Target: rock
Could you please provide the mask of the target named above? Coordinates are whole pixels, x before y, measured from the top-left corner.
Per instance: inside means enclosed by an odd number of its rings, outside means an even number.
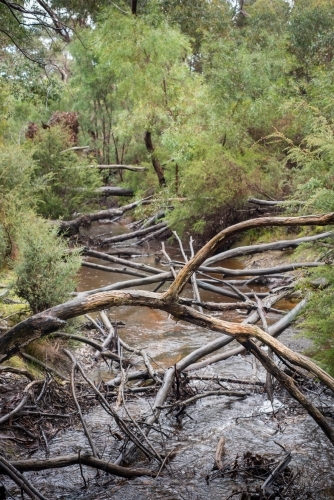
[[[328,280],[326,278],[322,277],[321,278],[317,278],[313,280],[310,281],[310,285],[314,288],[322,288],[320,289],[326,288],[329,284]]]

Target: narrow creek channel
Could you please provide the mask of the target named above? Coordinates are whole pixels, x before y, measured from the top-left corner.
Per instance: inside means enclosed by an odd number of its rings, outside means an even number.
[[[172,500],[182,499],[193,500],[202,499],[223,500],[229,498],[240,485],[238,477],[225,476],[206,481],[206,476],[212,471],[215,451],[219,439],[224,436],[226,440],[224,462],[230,463],[247,452],[282,459],[282,446],[292,454],[291,470],[295,473],[300,470],[305,483],[319,493],[309,498],[334,498],[334,453],[334,449],[314,422],[284,391],[278,390],[274,397],[275,411],[269,408],[267,394],[250,385],[246,390],[251,394],[243,399],[230,397],[214,396],[199,400],[187,408],[187,413],[179,420],[165,414],[160,420],[167,451],[174,450],[175,454],[167,469],[156,479],[144,477],[129,481],[97,475],[92,469],[84,468],[84,474],[89,487],[85,490],[78,466],[35,473],[26,473],[28,477],[47,498],[104,500],[109,498],[123,500],[161,499]],[[166,368],[174,364],[191,351],[216,338],[219,334],[182,322],[175,322],[166,312],[135,307],[120,307],[109,313],[111,319],[124,321],[125,327],[119,330],[120,337],[131,346],[145,348],[158,367]],[[119,443],[112,433],[117,427],[109,415],[98,407],[86,414],[86,420],[98,447],[112,462],[119,455]],[[264,370],[248,356],[239,355],[197,371],[198,375],[217,375],[241,379],[265,380]],[[90,449],[79,425],[77,429],[68,430],[58,434],[50,444],[50,457]],[[101,287],[130,277],[82,267],[78,292]],[[135,418],[149,414],[153,399],[137,395],[128,400],[128,409]],[[144,255],[136,257],[139,262],[166,269],[155,261],[154,254],[162,248],[160,242],[154,241],[140,248]],[[87,373],[96,382],[109,380],[115,376],[102,362],[99,370],[87,355]],[[302,338],[296,338],[296,332],[289,328],[279,337],[282,342],[300,353],[307,344]],[[240,312],[231,311],[226,313],[213,313],[232,321],[242,321],[246,316]],[[213,293],[201,290],[201,300],[206,301],[229,301]],[[183,260],[176,246],[167,245],[167,251],[174,260]],[[230,260],[219,264],[225,267],[242,268],[240,261]],[[282,301],[274,307],[287,310],[296,304],[289,301]],[[126,227],[112,225],[111,230],[113,235],[127,231]],[[109,226],[96,224],[93,229],[97,234],[109,230]],[[274,313],[268,313],[268,324],[277,321],[280,316]],[[326,391],[320,398],[323,403],[334,404]],[[184,294],[190,298],[192,294],[190,287]],[[256,287],[257,292],[266,291],[266,288]],[[210,382],[200,382],[204,386],[210,388]],[[233,388],[229,383],[224,383],[224,388]],[[156,437],[153,432],[151,436],[153,444]],[[91,262],[102,263],[94,258]],[[252,290],[242,287],[243,292]],[[144,460],[138,465],[145,466]],[[150,285],[145,289],[155,288]]]

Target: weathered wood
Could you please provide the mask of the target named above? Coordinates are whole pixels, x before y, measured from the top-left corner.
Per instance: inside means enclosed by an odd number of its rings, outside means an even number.
[[[217,254],[205,260],[204,266],[210,266],[216,262],[227,259],[234,258],[241,256],[250,255],[267,251],[274,250],[282,250],[299,246],[302,243],[311,242],[330,237],[334,235],[333,231],[329,231],[316,235],[300,238],[292,240],[282,240],[275,242],[265,244],[261,244],[245,246],[232,249]]]
[[[277,322],[270,326],[268,330],[268,333],[273,336],[277,336],[285,330],[303,309],[306,304],[306,300],[304,299],[287,314]],[[197,362],[187,368],[187,371],[193,371],[198,370],[207,366],[229,358],[233,356],[245,353],[245,348],[241,346],[236,348],[235,348],[213,356],[202,361]],[[223,346],[227,345],[234,339],[227,339]],[[254,323],[257,318],[253,318]]]
[[[193,273],[212,255],[217,251],[222,244],[232,236],[243,231],[260,227],[276,226],[280,227],[285,226],[315,225],[322,226],[334,223],[334,212],[321,215],[313,215],[294,217],[264,217],[256,219],[251,219],[231,226],[223,230],[214,237],[198,251],[196,255],[181,269],[177,277],[164,295],[164,300],[172,301],[176,299],[182,291]]]
[[[216,469],[221,470],[223,467],[222,456],[224,452],[225,443],[225,439],[223,435],[219,440],[216,448],[214,464]]]
[[[28,370],[22,369],[17,368],[9,366],[0,366],[0,372],[7,372],[25,376],[26,377],[30,380],[32,381],[36,379],[35,378]]]
[[[115,186],[105,186],[98,188],[94,191],[97,193],[103,196],[133,196],[135,192],[131,189],[127,188],[123,188]]]
[[[114,464],[108,460],[104,460],[98,459],[86,453],[82,453],[78,454],[74,454],[59,456],[54,458],[44,459],[17,460],[10,462],[19,472],[33,471],[37,471],[49,469],[62,468],[72,465],[80,464],[104,471],[110,474],[126,478],[130,478],[144,476],[149,476],[154,477],[155,473],[147,469],[142,469],[123,467]],[[2,473],[3,470],[0,463],[0,469]]]
[[[112,268],[110,267],[97,264],[91,262],[83,261],[81,265],[84,267],[86,267],[106,272],[110,272],[119,274],[123,274],[130,275],[143,278],[149,276],[145,273],[141,273],[125,268]]]
[[[124,265],[127,267],[131,267],[135,269],[141,270],[153,274],[160,274],[162,270],[140,263],[132,262],[132,261],[117,257],[114,256],[108,253],[105,253],[89,249],[88,247],[83,250],[83,255],[85,255],[97,258],[103,260]]]
[[[108,238],[103,239],[103,244],[120,242],[135,238],[139,236],[145,235],[158,230],[162,228],[166,228],[167,230],[167,223],[163,222],[154,226],[150,226],[150,227],[138,230],[133,232],[115,236]]]
[[[75,385],[75,372],[77,368],[77,362],[73,355],[68,350],[64,349],[65,354],[69,357],[72,362],[72,366],[70,380],[70,385],[73,399],[81,422],[83,427],[84,433],[87,438],[91,448],[94,458],[100,458],[96,447],[93,441],[90,433],[84,418],[79,404],[76,396]]]
[[[139,172],[148,171],[147,167],[128,165],[124,165],[112,164],[108,165],[102,164],[95,164],[91,165],[88,165],[93,168],[97,168],[103,170],[103,169],[114,170],[125,170]]]
[[[93,213],[88,214],[84,214],[72,220],[68,221],[59,221],[59,232],[64,233],[69,236],[78,232],[80,226],[85,226],[90,225],[92,221],[108,219],[123,215],[126,212],[138,206],[146,201],[148,201],[153,197],[151,196],[145,198],[126,205],[122,207],[116,209],[112,208],[112,209],[103,210]]]
[[[103,357],[116,361],[120,364],[120,357],[115,353],[114,353],[107,349],[104,349],[103,345],[101,345],[94,341],[78,335],[69,334],[61,332],[55,332],[51,335],[54,337],[59,337],[66,338],[69,340],[73,340],[87,344],[99,351]],[[125,360],[122,360],[123,364],[127,365],[129,363]]]
[[[21,474],[13,465],[13,464],[9,462],[2,456],[0,456],[0,469],[2,473],[8,475],[17,485],[21,489],[22,499],[23,497],[23,491],[29,495],[32,500],[47,500],[28,480],[28,479]]]

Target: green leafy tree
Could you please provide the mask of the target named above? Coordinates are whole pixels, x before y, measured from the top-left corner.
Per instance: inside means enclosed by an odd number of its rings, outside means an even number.
[[[44,130],[40,130],[33,142],[33,158],[36,164],[34,175],[35,179],[42,178],[47,181],[47,186],[39,198],[37,207],[40,214],[47,218],[56,219],[60,217],[70,218],[74,211],[78,211],[88,207],[96,194],[96,188],[101,185],[100,173],[96,169],[89,167],[89,159],[77,155],[73,150],[65,151],[72,146],[69,131],[59,126],[54,126]]]

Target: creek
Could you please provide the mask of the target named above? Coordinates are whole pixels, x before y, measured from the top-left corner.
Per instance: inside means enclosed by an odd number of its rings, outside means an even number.
[[[112,498],[116,500],[177,499],[197,500],[205,498],[216,500],[225,500],[241,485],[238,478],[218,477],[207,483],[206,476],[212,471],[215,451],[219,438],[224,435],[226,440],[224,463],[230,463],[247,452],[281,459],[283,447],[292,454],[291,469],[295,472],[299,470],[304,482],[319,491],[319,495],[311,498],[334,498],[334,459],[333,447],[311,418],[281,389],[275,393],[276,410],[268,409],[268,399],[265,393],[253,386],[244,389],[251,394],[243,399],[231,397],[214,396],[199,400],[187,408],[187,414],[177,419],[165,413],[161,420],[161,429],[165,434],[165,444],[167,451],[174,449],[175,455],[169,465],[157,479],[143,477],[128,481],[108,476],[98,476],[94,470],[84,467],[84,474],[89,486],[85,490],[79,467],[74,466],[64,469],[25,474],[47,498],[61,499],[104,500]],[[144,348],[159,368],[166,368],[174,364],[191,351],[216,338],[218,334],[183,322],[175,322],[166,312],[135,307],[120,307],[108,314],[111,319],[125,322],[126,326],[118,331],[121,338],[133,347]],[[86,420],[99,451],[113,462],[119,454],[119,443],[113,434],[117,427],[110,416],[99,406],[86,415]],[[249,356],[239,355],[197,371],[198,375],[217,375],[241,379],[265,380],[264,370]],[[90,449],[79,424],[78,427],[58,434],[50,444],[50,457]],[[78,292],[108,285],[132,277],[82,267]],[[148,414],[154,398],[136,395],[128,400],[128,408],[134,419]],[[155,254],[162,248],[160,242],[153,241],[140,247],[144,256],[137,256],[136,261],[167,270],[155,260]],[[101,362],[98,369],[87,354],[86,371],[95,382],[112,379],[116,374]],[[308,344],[304,339],[296,338],[295,331],[289,327],[279,338],[282,342],[297,351],[302,352]],[[110,228],[113,235],[128,231],[124,226],[94,224],[93,235],[102,233]],[[212,313],[231,321],[242,321],[246,316],[240,311]],[[200,294],[203,301],[229,301],[215,294],[201,289]],[[166,250],[174,260],[183,260],[177,246],[167,245]],[[274,306],[283,310],[290,309],[296,304],[284,299]],[[232,260],[217,264],[225,267],[242,268],[241,261]],[[334,404],[326,390],[321,396],[321,403]],[[268,313],[268,324],[278,321],[280,316],[274,313]],[[153,443],[159,436],[153,432],[149,435]],[[192,289],[185,290],[184,296],[192,297]],[[209,382],[199,382],[203,387],[212,388]],[[257,292],[268,291],[263,287],[254,287]],[[230,383],[224,383],[224,388],[234,388]],[[140,288],[152,290],[154,285]],[[106,264],[95,259],[89,259],[93,262]],[[234,342],[226,350],[238,345]],[[245,286],[241,291],[252,291]],[[124,410],[119,408],[120,415],[124,415]],[[137,465],[146,466],[144,460]],[[320,493],[322,486],[327,492]],[[141,368],[139,363],[134,369]]]

